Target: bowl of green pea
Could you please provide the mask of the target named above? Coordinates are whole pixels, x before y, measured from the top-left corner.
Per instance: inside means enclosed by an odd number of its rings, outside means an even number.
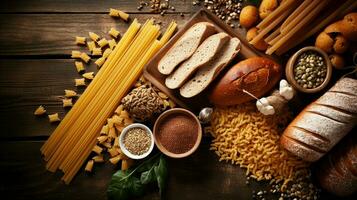
[[[308,93],[315,93],[320,91],[324,89],[328,84],[331,78],[332,72],[332,66],[327,54],[320,49],[312,46],[308,46],[310,47],[305,47],[296,52],[295,54],[290,57],[287,63],[285,73],[286,71],[286,77],[289,83],[297,90],[301,92]]]

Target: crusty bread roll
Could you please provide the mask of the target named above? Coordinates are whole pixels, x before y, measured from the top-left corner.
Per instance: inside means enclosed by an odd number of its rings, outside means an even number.
[[[316,171],[316,175],[321,187],[330,192],[339,196],[347,196],[357,192],[357,138],[354,132],[350,132],[348,136],[339,143],[330,153],[319,162]]]
[[[169,75],[179,64],[187,59],[195,52],[198,47],[202,42],[204,40],[208,37],[216,32],[216,30],[213,24],[206,22],[200,22],[195,24],[185,32],[167,52],[161,59],[158,64],[158,71],[165,75]]]
[[[349,78],[342,78],[328,91],[318,99],[306,107],[289,125],[285,130],[281,138],[281,143],[284,148],[299,157],[307,161],[313,162],[318,160],[325,154],[351,130],[357,121],[357,80]]]
[[[240,49],[240,40],[237,38],[231,38],[230,40],[215,57],[211,62],[199,69],[193,78],[191,79],[180,88],[180,94],[184,97],[189,98],[197,95],[203,91],[217,76],[226,65],[233,59]]]
[[[165,84],[168,88],[172,89],[176,89],[183,85],[185,82],[197,69],[210,62],[226,43],[229,41],[230,37],[227,33],[222,32],[212,35],[205,40],[201,44],[190,58],[184,62],[172,73],[167,77],[166,76]]]
[[[253,57],[242,61],[237,64],[230,69],[217,84],[213,88],[209,98],[212,103],[216,105],[225,106],[239,104],[249,101],[255,99],[242,91],[243,89],[247,91],[255,96],[259,98],[271,90],[280,79],[281,75],[281,68],[279,64],[270,59],[262,57]]]

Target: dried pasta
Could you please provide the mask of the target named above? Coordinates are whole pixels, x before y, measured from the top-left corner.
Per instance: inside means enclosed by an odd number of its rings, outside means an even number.
[[[85,83],[85,79],[83,78],[79,78],[81,79],[75,79],[75,86],[78,86],[76,87],[81,86],[85,86],[86,84]]]
[[[100,48],[94,48],[92,51],[92,55],[102,55],[102,49]]]
[[[108,41],[104,38],[103,38],[97,42],[100,47],[102,48],[107,45],[108,45]]]
[[[94,163],[94,161],[93,160],[89,160],[86,165],[85,167],[85,171],[88,172],[92,172],[93,167]]]
[[[87,38],[83,37],[76,36],[75,41],[76,44],[79,45],[85,45],[86,43],[86,39]]]
[[[45,114],[46,112],[45,108],[41,105],[34,111],[34,115],[38,116],[41,115]]]
[[[100,38],[100,36],[93,32],[89,32],[89,37],[94,41],[98,41]]]
[[[109,36],[110,35],[115,38],[119,38],[118,37],[120,34],[120,32],[114,28],[111,28],[109,32]]]
[[[94,48],[96,48],[96,45],[94,41],[89,41],[88,43],[87,41],[87,46],[90,51],[93,51]]]
[[[50,123],[61,121],[58,114],[59,113],[56,113],[52,114],[48,115],[48,116]]]
[[[64,90],[65,94],[65,97],[69,98],[74,97],[78,94],[74,91],[72,90]]]
[[[89,57],[86,53],[82,52],[80,56],[81,59],[86,63],[88,63],[90,60],[91,59],[90,56]]]
[[[71,58],[81,58],[81,52],[79,51],[72,51],[71,54]]]
[[[85,71],[85,69],[83,63],[80,61],[75,61],[75,66],[78,73],[80,73],[84,71]]]
[[[115,9],[111,8],[110,7],[109,15],[113,17],[119,17],[125,21],[127,21],[129,17],[129,14],[126,13],[120,10]]]
[[[111,39],[113,40],[109,40],[108,45],[109,43],[109,47],[112,51],[113,50],[117,43],[116,43],[115,39]]]
[[[94,72],[88,72],[81,75],[86,79],[91,80],[94,78]]]
[[[102,57],[106,59],[110,54],[112,51],[110,48],[108,48],[103,52],[103,56]]]
[[[97,145],[93,147],[92,151],[98,154],[101,154],[103,150],[103,148],[99,146],[97,146]]]
[[[63,104],[64,109],[65,108],[68,107],[72,107],[73,105],[72,99],[70,98],[68,99],[64,99],[62,100]]]
[[[104,160],[103,155],[97,155],[93,157],[92,160],[97,163],[101,163],[105,161]]]
[[[98,58],[95,62],[96,65],[100,68],[104,63],[106,58],[102,57],[100,58]]]

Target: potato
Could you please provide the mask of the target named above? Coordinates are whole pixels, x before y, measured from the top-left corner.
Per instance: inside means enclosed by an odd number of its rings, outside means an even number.
[[[321,49],[327,53],[331,53],[333,48],[334,42],[333,38],[329,37],[331,36],[324,32],[321,32],[316,39],[315,44],[315,46]]]
[[[357,12],[355,12],[353,13],[347,14],[344,18],[340,23],[341,23],[340,27],[339,27],[344,37],[348,39],[349,40],[353,41],[357,41]]]
[[[333,54],[329,56],[332,66],[336,69],[342,69],[345,65],[344,59],[341,55],[335,54]]]
[[[334,52],[339,53],[337,54],[341,54],[343,53],[347,50],[349,45],[348,45],[349,43],[343,36],[339,35],[335,38],[335,41],[333,47]]]
[[[240,17],[240,23],[243,27],[248,28],[253,27],[251,26],[255,25],[258,20],[258,10],[255,6],[249,5],[245,7],[241,10]]]
[[[278,1],[276,0],[262,0],[262,1],[259,7],[259,15],[261,19],[264,19],[266,17],[275,10],[278,6]]]
[[[257,34],[258,36],[258,29],[255,27],[252,28],[247,31],[247,33],[246,38],[248,42],[252,40]],[[253,46],[257,49],[263,51],[264,51],[268,48],[268,44],[262,39],[259,41],[254,45]]]

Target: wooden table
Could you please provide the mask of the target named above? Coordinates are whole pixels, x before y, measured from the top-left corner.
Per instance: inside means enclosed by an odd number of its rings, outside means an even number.
[[[105,36],[111,27],[115,27],[123,33],[127,29],[128,24],[108,16],[109,7],[118,8],[131,14],[131,18],[137,18],[142,22],[149,18],[154,18],[162,22],[164,27],[172,20],[176,20],[179,26],[183,25],[200,6],[193,6],[190,0],[171,1],[177,10],[168,12],[165,16],[150,13],[148,9],[137,11],[138,2],[131,0],[78,0],[74,1],[66,0],[32,0],[3,0],[0,9],[0,142],[0,166],[1,182],[0,189],[1,199],[105,199],[107,185],[112,175],[117,169],[109,164],[96,166],[94,175],[88,175],[81,170],[69,187],[60,181],[61,173],[52,174],[46,171],[39,150],[41,146],[52,132],[56,126],[49,123],[46,117],[33,117],[33,112],[38,105],[45,105],[49,113],[58,112],[62,119],[67,111],[62,108],[61,100],[64,89],[75,89],[73,78],[79,77],[74,66],[74,60],[70,58],[71,50],[82,49],[74,44],[74,36],[87,36],[89,30]],[[251,199],[251,191],[263,188],[262,184],[253,182],[247,186],[245,181],[244,171],[237,166],[218,162],[218,158],[209,148],[210,138],[205,138],[198,151],[191,157],[178,160],[169,159],[169,184],[164,199]],[[142,199],[160,199],[156,190],[145,195]],[[88,71],[96,69],[92,61]],[[183,18],[180,13],[184,14]]]

